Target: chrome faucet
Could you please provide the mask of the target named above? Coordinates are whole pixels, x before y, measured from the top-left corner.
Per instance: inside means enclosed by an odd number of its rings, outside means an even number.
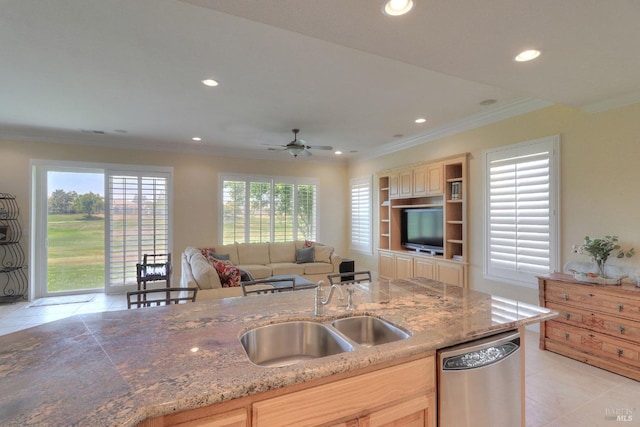
[[[340,296],[337,298],[340,300],[345,300],[341,289],[337,284],[333,284],[330,289],[329,294],[324,301],[324,290],[323,286],[325,281],[319,281],[316,289],[315,298],[315,310],[314,312],[316,316],[324,315],[325,311],[324,306],[328,304],[331,300],[334,290],[337,289]]]
[[[353,301],[353,295],[355,291],[356,290],[352,287],[347,287],[348,297],[346,309],[348,311],[353,310],[355,309],[355,305]]]

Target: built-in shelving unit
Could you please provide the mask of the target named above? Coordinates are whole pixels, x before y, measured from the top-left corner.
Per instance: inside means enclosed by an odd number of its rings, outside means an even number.
[[[379,252],[378,265],[380,278],[402,278],[411,277],[415,274],[459,285],[466,286],[467,280],[466,266],[468,266],[466,233],[467,156],[464,154],[435,162],[421,163],[397,169],[378,172],[379,194]],[[436,256],[408,250],[401,245],[401,213],[403,209],[424,208],[443,207],[444,254]]]
[[[20,243],[22,235],[22,228],[19,222],[19,209],[15,197],[7,193],[0,193],[0,303],[13,303],[19,299],[27,299],[27,276],[25,272],[25,255]]]

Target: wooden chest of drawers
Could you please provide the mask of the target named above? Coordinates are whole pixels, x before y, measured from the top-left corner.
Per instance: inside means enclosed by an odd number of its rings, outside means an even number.
[[[540,348],[555,352],[591,365],[617,373],[640,381],[640,289],[627,283],[620,286],[593,285],[575,281],[571,275],[555,274],[548,277],[538,277],[540,305],[558,311],[560,316],[542,323],[540,334]]]

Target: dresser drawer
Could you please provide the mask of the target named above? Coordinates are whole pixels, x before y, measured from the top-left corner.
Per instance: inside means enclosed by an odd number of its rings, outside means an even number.
[[[640,295],[636,296],[623,295],[616,293],[616,286],[609,287],[573,284],[556,281],[548,281],[545,286],[544,294],[544,298],[548,301],[559,303],[564,303],[584,308],[597,310],[604,313],[636,319],[640,318]]]
[[[547,302],[546,307],[558,311],[561,315],[554,320],[559,322],[569,324],[578,327],[582,327],[618,338],[622,338],[640,344],[640,322],[625,318],[577,308],[564,304],[559,304],[552,302]]]
[[[568,345],[582,352],[599,356],[614,361],[640,367],[640,348],[634,343],[619,339],[614,338],[607,335],[579,328],[557,321],[552,320],[547,322],[545,330],[546,338],[556,342]]]

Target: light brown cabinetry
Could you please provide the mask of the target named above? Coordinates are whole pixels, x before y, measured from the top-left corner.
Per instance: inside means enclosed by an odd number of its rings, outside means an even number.
[[[303,390],[256,402],[252,406],[252,427],[277,427],[285,425],[306,426],[331,425],[336,426],[392,426],[396,425],[435,426],[435,364],[434,357],[428,357],[388,368]],[[411,423],[402,424],[406,421]]]
[[[449,283],[463,286],[467,285],[466,199],[467,191],[466,185],[467,154],[397,170],[385,171],[378,173],[379,185],[379,250],[392,252],[378,254],[378,273],[380,277],[388,279],[399,279],[418,276],[432,278]],[[403,246],[401,240],[401,230],[402,210],[409,209],[435,208],[440,206],[443,210],[444,254],[435,258],[431,263],[419,261],[419,255],[414,255]]]
[[[170,426],[193,427],[276,427],[287,425],[303,426],[396,427],[403,426],[436,427],[436,374],[435,357],[432,352],[427,356],[379,369],[349,376],[341,374],[341,379],[335,380],[328,378],[317,380],[318,385],[297,385],[201,408],[149,419],[140,423],[138,427],[166,427]]]
[[[561,316],[541,323],[540,348],[549,350],[603,369],[635,379],[640,381],[640,288],[627,284],[616,286],[595,285],[577,282],[570,275],[555,274],[548,277],[539,277],[540,305],[558,311]]]

